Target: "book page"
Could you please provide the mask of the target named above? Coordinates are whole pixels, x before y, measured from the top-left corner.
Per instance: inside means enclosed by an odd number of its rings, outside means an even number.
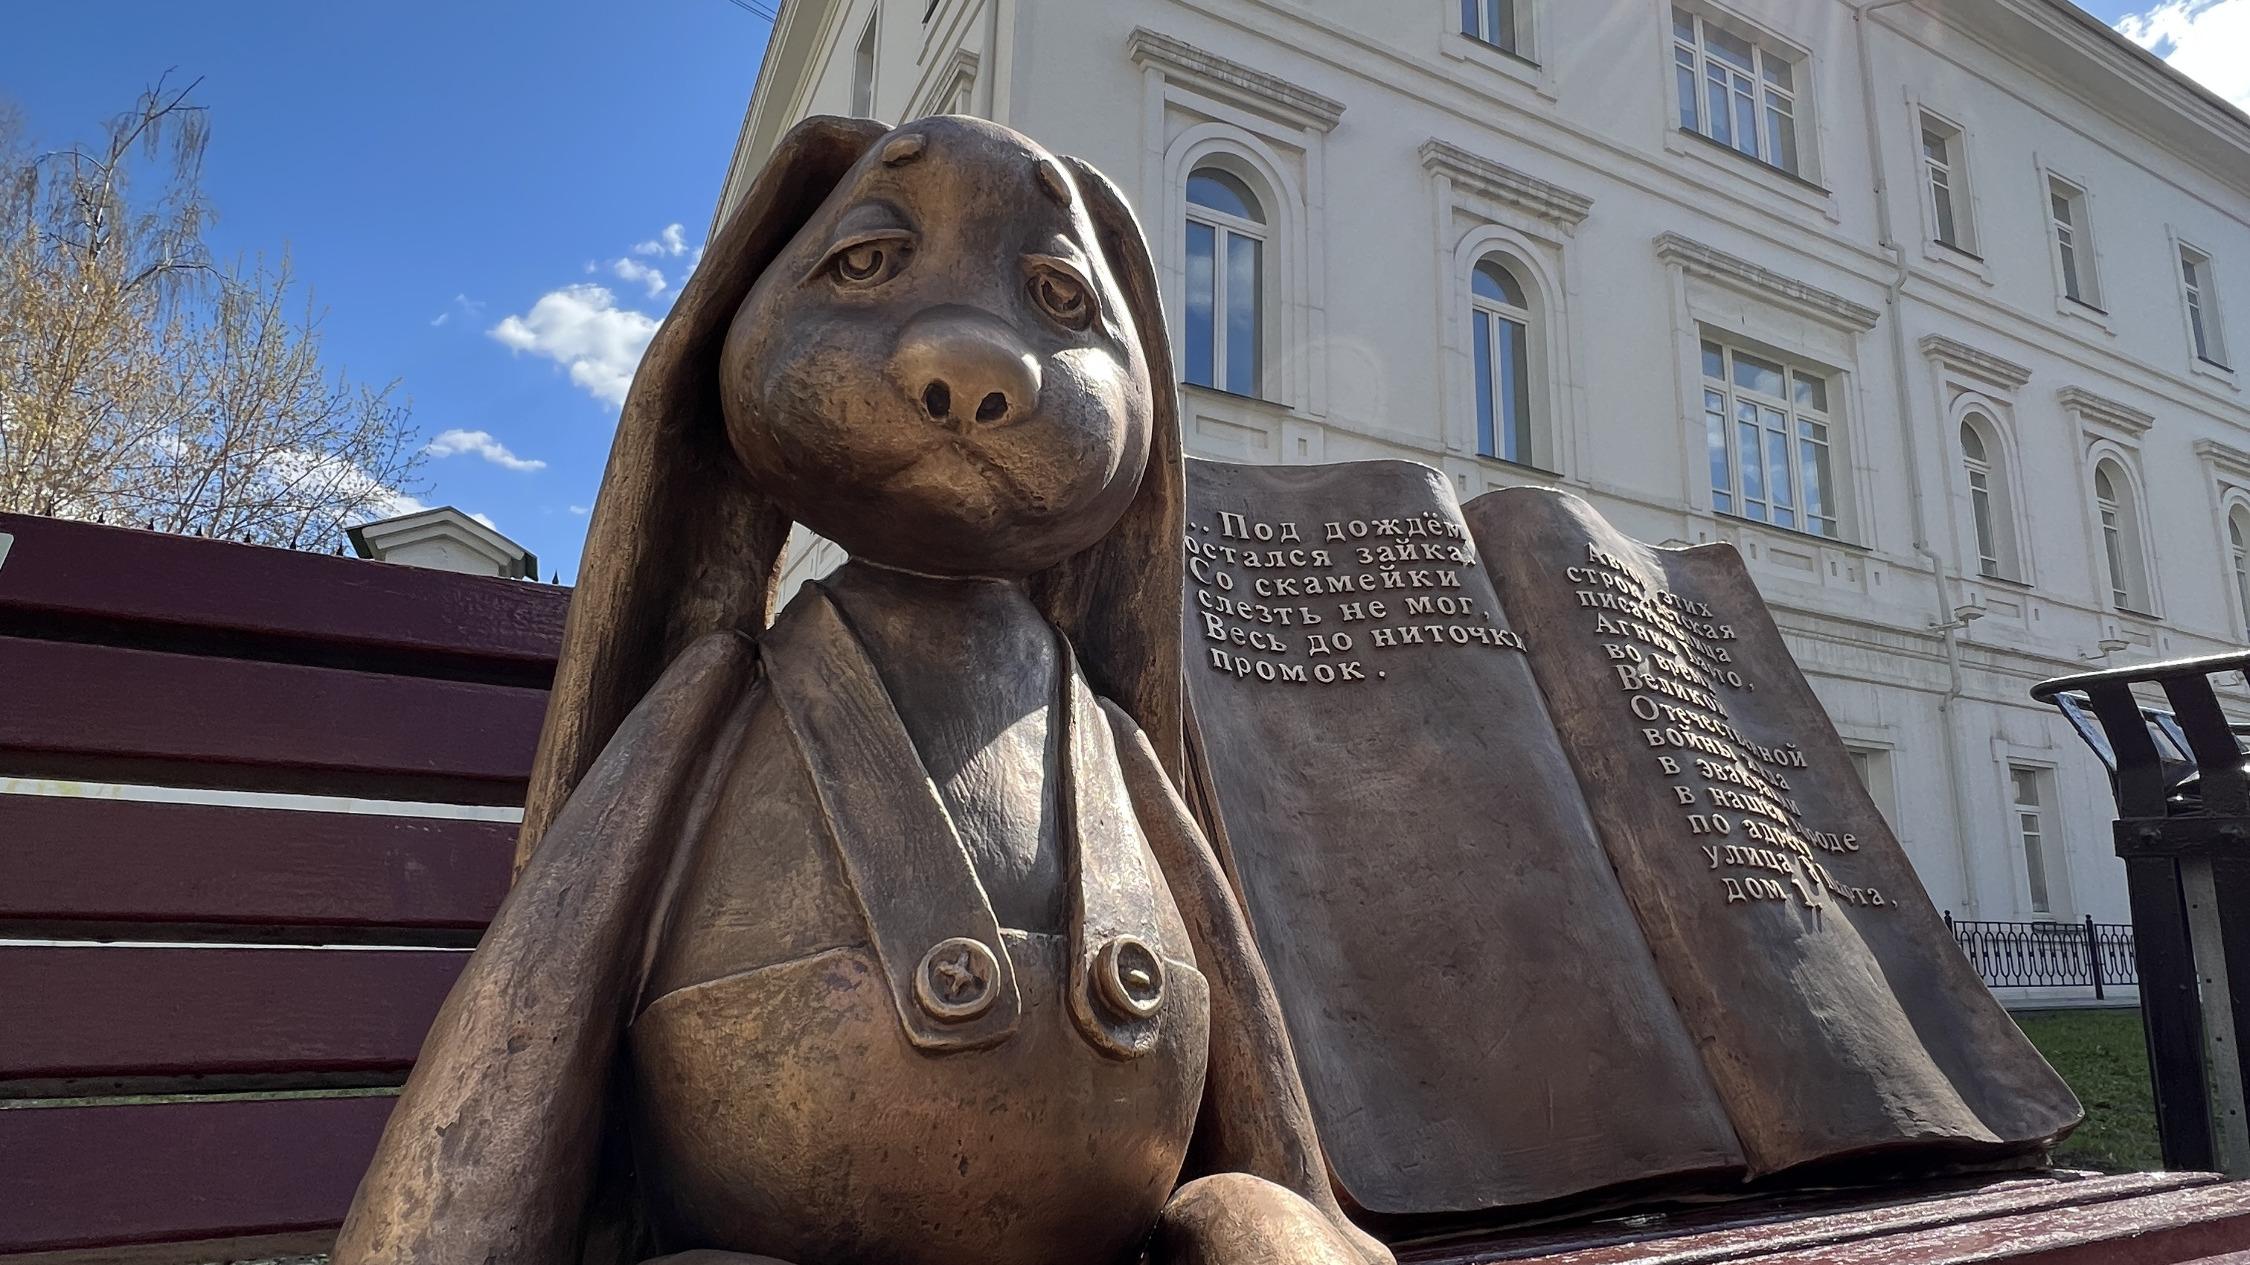
[[[1889,828],[1858,781],[1846,752],[1732,545],[1656,550],[1627,538],[1576,496],[1518,487],[1477,497],[1465,511],[1503,600],[1531,648],[1531,664],[1625,890],[1756,1172],[1881,1150],[1967,1157],[2038,1150],[2078,1122],[2079,1104],[1992,997],[1953,941]]]
[[[1274,979],[1328,1159],[1345,1196],[1375,1214],[1441,1214],[1540,1203],[1630,1182],[1740,1174],[1744,1159],[1610,867],[1526,660],[1523,639],[1499,607],[1444,477],[1421,464],[1381,461],[1302,468],[1188,462],[1186,669],[1201,764],[1223,825],[1219,841]]]

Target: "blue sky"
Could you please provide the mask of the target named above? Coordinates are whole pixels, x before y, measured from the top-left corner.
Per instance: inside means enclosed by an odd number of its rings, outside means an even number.
[[[220,255],[287,247],[326,313],[326,352],[358,379],[399,382],[425,435],[479,430],[534,469],[508,467],[470,450],[428,461],[425,501],[482,513],[569,578],[596,488],[617,411],[615,362],[628,367],[670,293],[613,275],[617,258],[659,270],[675,285],[704,235],[769,31],[765,20],[726,0],[461,0],[334,4],[256,0],[84,3],[9,3],[8,36],[0,41],[0,93],[19,106],[36,141],[51,144],[86,136],[169,68],[176,83],[203,76],[195,97],[212,111],[204,187],[219,215],[211,240]],[[514,350],[491,332],[510,316],[531,317],[543,295],[597,281],[614,296],[614,313],[582,301],[559,313],[552,302],[522,345],[586,349],[581,377],[537,350]],[[681,224],[682,254],[662,245],[665,228]],[[633,255],[634,245],[653,241],[660,253]]]
[[[764,20],[729,0],[406,0],[370,4],[24,0],[8,5],[8,38],[0,41],[0,93],[21,108],[36,141],[53,144],[84,136],[169,69],[177,82],[203,77],[195,98],[212,110],[205,188],[219,215],[211,240],[220,255],[288,248],[326,313],[328,357],[365,381],[398,379],[426,439],[437,442],[420,499],[482,514],[570,579],[629,370],[701,244],[769,30]],[[2135,18],[2128,31],[2234,100],[2250,105],[2250,0],[2100,0],[2087,6],[2108,23]]]

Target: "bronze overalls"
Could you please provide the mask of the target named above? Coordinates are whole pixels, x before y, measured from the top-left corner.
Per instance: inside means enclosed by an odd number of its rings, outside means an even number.
[[[667,1248],[712,1247],[771,1255],[805,1265],[1104,1265],[1132,1249],[1171,1195],[1196,1119],[1205,1073],[1209,995],[1178,913],[1133,814],[1107,720],[1064,645],[1049,722],[1072,911],[1063,931],[1001,928],[946,809],[870,661],[825,594],[808,588],[759,642],[765,681],[752,703],[744,746],[686,874],[659,959],[698,964],[658,974],[699,980],[648,1000],[630,1029],[640,1176]]]

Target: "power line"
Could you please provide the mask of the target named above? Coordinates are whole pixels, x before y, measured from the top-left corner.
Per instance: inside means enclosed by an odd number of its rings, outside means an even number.
[[[733,5],[765,20],[770,24],[778,21],[778,12],[775,6],[756,0],[727,0]]]

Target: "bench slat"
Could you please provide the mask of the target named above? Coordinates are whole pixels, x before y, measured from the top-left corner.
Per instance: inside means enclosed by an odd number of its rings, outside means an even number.
[[[521,803],[546,700],[544,690],[0,637],[0,682],[8,701],[0,710],[0,771],[24,775],[345,794],[476,803]]]
[[[0,1111],[0,1254],[109,1248],[141,1244],[332,1229],[340,1223],[395,1101],[387,1096],[41,1108]]]
[[[400,1076],[411,1066],[440,1004],[467,960],[467,950],[0,945],[0,997],[8,998],[8,1017],[0,1029],[0,1081],[36,1082],[357,1072],[367,1080]]]
[[[68,935],[68,924],[238,924],[300,928],[482,929],[508,890],[516,826],[501,822],[49,796],[0,795],[0,925],[37,925],[47,935]]]
[[[2061,1208],[2080,1207],[2211,1185],[2222,1179],[2211,1173],[2136,1173],[2110,1176],[2062,1179],[2030,1175],[1987,1179],[1981,1187],[1964,1188],[1960,1181],[1849,1190],[1823,1195],[1780,1195],[1671,1213],[1648,1225],[1601,1224],[1554,1231],[1498,1230],[1463,1236],[1446,1243],[1404,1247],[1397,1252],[1401,1265],[1496,1265],[1500,1262],[1545,1262],[1554,1265],[1713,1265],[1762,1259],[1775,1252],[1874,1241],[1889,1242],[1896,1235]]]
[[[2250,1241],[2250,1183],[2230,1183],[2108,1202],[1970,1222],[1854,1244],[1748,1257],[1744,1265],[1958,1265],[1963,1262],[1993,1265],[2003,1262],[2043,1265],[2182,1265],[2189,1262],[2213,1262],[2222,1253],[2235,1262]]]
[[[0,531],[15,537],[0,573],[0,618],[40,616],[233,634],[268,640],[295,640],[368,650],[434,654],[545,671],[557,653],[570,590],[558,587],[33,516],[0,513]]]

